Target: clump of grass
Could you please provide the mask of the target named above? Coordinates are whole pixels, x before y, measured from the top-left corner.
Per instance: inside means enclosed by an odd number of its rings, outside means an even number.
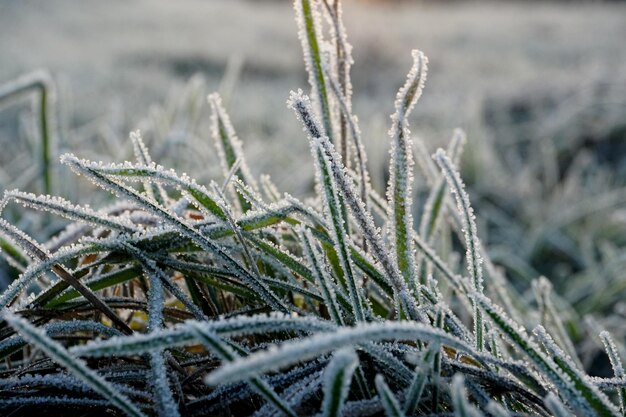
[[[14,203],[67,218],[72,224],[42,245],[8,222],[0,221],[4,255],[24,271],[0,297],[3,314],[0,335],[0,409],[12,415],[28,415],[36,407],[118,415],[199,416],[203,415],[446,416],[585,415],[622,416],[625,381],[618,347],[608,332],[601,333],[615,377],[594,379],[587,374],[552,301],[550,287],[541,279],[536,285],[541,323],[530,336],[525,327],[530,307],[520,310],[511,301],[513,290],[482,249],[470,200],[456,166],[465,136],[457,131],[448,152],[437,150],[432,161],[421,157],[418,165],[433,186],[417,232],[413,224],[413,144],[407,119],[424,88],[427,60],[422,52],[413,51],[414,63],[398,95],[392,117],[390,174],[386,200],[371,188],[358,123],[351,111],[350,52],[338,2],[295,0],[295,8],[313,97],[293,91],[288,102],[309,138],[317,189],[311,204],[279,192],[266,176],[259,181],[250,174],[241,143],[217,94],[210,95],[214,137],[225,175],[222,179],[203,185],[183,174],[155,164],[138,131],[130,134],[136,160],[106,165],[65,154],[61,163],[119,199],[115,204],[97,210],[48,196],[9,191],[0,206]],[[464,254],[467,270],[454,260]],[[439,243],[454,238],[459,247]],[[322,26],[323,16],[331,29]]]

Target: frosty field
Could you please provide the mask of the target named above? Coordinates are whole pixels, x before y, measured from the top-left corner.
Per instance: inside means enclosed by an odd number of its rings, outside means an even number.
[[[416,111],[415,131],[434,147],[448,139],[452,128],[463,127],[473,141],[496,140],[502,143],[523,139],[550,136],[563,131],[572,118],[576,124],[568,139],[575,142],[592,132],[623,122],[626,83],[625,4],[577,4],[567,5],[538,3],[528,6],[522,3],[404,3],[398,7],[351,1],[345,4],[345,21],[354,49],[354,103],[374,165],[381,166],[387,154],[386,131],[394,93],[403,80],[403,69],[410,64],[410,49],[419,48],[429,56],[432,68],[428,89]],[[107,135],[123,137],[150,113],[151,107],[179,94],[191,75],[199,72],[208,82],[203,92],[218,90],[226,68],[243,65],[231,95],[229,86],[222,86],[231,96],[227,105],[250,154],[257,160],[254,171],[270,173],[288,191],[298,191],[310,181],[312,170],[304,167],[302,175],[279,175],[285,170],[296,173],[303,167],[299,159],[277,161],[271,156],[287,141],[295,155],[308,155],[306,143],[293,137],[300,129],[294,121],[282,116],[288,90],[301,86],[306,79],[289,1],[191,1],[77,2],[66,1],[42,2],[9,0],[0,4],[0,22],[4,36],[0,37],[0,81],[7,81],[24,72],[40,67],[49,68],[59,82],[62,111],[71,129],[66,140],[80,142]],[[537,132],[517,132],[526,126],[510,125],[507,119],[517,108],[526,109]],[[597,99],[588,93],[602,83],[610,93]],[[610,110],[597,119],[597,105]],[[592,117],[591,127],[575,119]],[[3,142],[12,142],[4,134]],[[146,131],[146,141],[153,140]]]

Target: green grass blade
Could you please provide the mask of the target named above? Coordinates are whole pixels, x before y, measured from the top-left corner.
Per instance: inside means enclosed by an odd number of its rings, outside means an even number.
[[[418,340],[434,342],[464,351],[471,352],[472,350],[466,343],[438,329],[429,326],[407,321],[399,322],[374,323],[360,324],[354,327],[345,327],[335,332],[320,334],[298,340],[286,342],[273,349],[258,352],[222,367],[212,373],[208,376],[210,383],[230,382],[243,379],[252,374],[260,374],[313,358],[323,354],[343,347],[384,340]]]
[[[375,378],[375,382],[378,394],[383,405],[384,410],[387,417],[405,417],[405,413],[402,409],[398,400],[384,380],[382,375],[378,374]]]
[[[465,187],[459,175],[451,161],[442,149],[438,149],[434,158],[442,171],[456,200],[458,209],[462,219],[465,240],[467,248],[466,256],[467,262],[467,266],[472,282],[473,290],[481,295],[483,291],[482,259],[480,252],[481,245],[477,235],[477,232],[474,213],[470,203],[469,197],[465,190]],[[484,326],[481,312],[474,301],[474,323],[476,343],[476,347],[478,351],[484,350]]]
[[[222,100],[217,93],[212,93],[208,98],[212,113],[211,119],[212,127],[212,134],[220,159],[224,173],[228,178],[228,172],[235,168],[234,174],[246,184],[256,190],[258,189],[256,182],[249,169],[245,160],[242,148],[242,143],[238,137],[227,113],[222,104]],[[247,211],[251,208],[250,203],[240,194],[236,194],[243,213]],[[237,168],[234,166],[239,160]]]
[[[395,113],[391,116],[392,126],[390,130],[391,142],[391,153],[389,182],[387,188],[388,211],[389,225],[389,232],[398,267],[407,283],[412,290],[417,292],[417,283],[415,259],[413,240],[413,221],[412,212],[413,190],[413,152],[409,129],[408,118],[413,107],[421,95],[427,74],[427,58],[419,51],[413,51],[414,62],[404,85],[398,92],[395,103]]]
[[[319,108],[324,128],[324,133],[332,142],[333,134],[332,119],[323,66],[320,47],[321,33],[321,24],[319,14],[319,10],[317,10],[318,0],[294,0],[294,6],[296,14],[296,22],[298,26],[298,34],[301,41],[306,69],[309,76],[309,83],[312,89],[313,95]]]
[[[349,392],[351,380],[358,364],[358,357],[353,349],[345,349],[337,352],[326,368],[324,375],[324,386],[323,384],[324,397],[322,403],[322,409],[321,413],[322,417],[338,417],[342,415],[342,409]]]

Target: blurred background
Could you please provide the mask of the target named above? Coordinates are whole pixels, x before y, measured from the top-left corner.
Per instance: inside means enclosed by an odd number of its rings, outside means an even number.
[[[551,278],[571,315],[611,311],[624,336],[626,280],[626,7],[626,2],[376,1],[345,0],[344,18],[353,51],[354,111],[359,117],[376,189],[383,193],[389,142],[387,132],[395,95],[411,64],[410,49],[419,48],[431,59],[427,87],[411,119],[412,132],[432,151],[448,142],[455,127],[464,128],[469,138],[461,169],[479,219],[480,234],[491,256],[523,294],[530,294],[530,281],[543,274]],[[109,161],[129,160],[132,154],[127,134],[140,127],[156,161],[186,172],[203,182],[222,176],[210,138],[207,93],[217,90],[222,94],[254,174],[269,173],[280,189],[301,197],[312,190],[313,180],[307,140],[285,102],[291,89],[308,89],[291,1],[194,0],[74,1],[3,0],[0,5],[0,85],[38,68],[48,68],[56,84],[54,153],[71,151],[85,158]],[[39,138],[35,97],[28,96],[0,104],[0,187],[42,191],[37,169]],[[105,201],[104,193],[85,193],[87,184],[54,163],[53,193],[97,206]],[[6,208],[3,215],[40,238],[55,230],[37,227],[40,220]],[[418,174],[415,219],[419,218],[426,183]]]
[[[344,17],[355,60],[353,71],[355,111],[359,116],[374,166],[383,164],[388,143],[386,132],[395,94],[411,64],[410,49],[422,49],[431,60],[427,90],[416,109],[412,131],[434,145],[447,140],[453,127],[464,127],[472,143],[492,136],[503,148],[535,138],[551,140],[558,149],[575,147],[598,148],[601,158],[624,170],[617,151],[626,152],[624,141],[626,94],[626,3],[566,2],[367,1],[345,0]],[[281,187],[293,193],[302,189],[310,175],[278,175],[284,170],[303,170],[303,164],[272,159],[275,152],[257,152],[280,148],[287,142],[294,153],[308,154],[307,145],[296,122],[284,104],[290,90],[307,86],[291,1],[192,0],[175,2],[163,0],[107,1],[56,1],[3,0],[0,4],[0,83],[35,69],[48,68],[56,82],[63,144],[125,139],[129,130],[153,123],[144,121],[160,106],[174,105],[189,89],[189,79],[197,73],[202,79],[200,103],[204,108],[204,91],[221,91],[226,97],[230,114],[258,172],[270,172]],[[13,144],[17,105],[1,113],[2,140]],[[95,152],[96,156],[118,158],[119,146]],[[197,131],[207,140],[208,132]],[[152,133],[145,131],[148,142]]]

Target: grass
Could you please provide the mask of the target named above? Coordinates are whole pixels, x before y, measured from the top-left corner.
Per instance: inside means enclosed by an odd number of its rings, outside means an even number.
[[[291,93],[287,104],[302,125],[311,153],[316,183],[314,196],[305,200],[280,192],[268,177],[253,177],[241,142],[218,94],[210,95],[212,135],[222,167],[222,178],[200,183],[183,172],[157,165],[138,130],[130,134],[135,160],[108,164],[64,154],[61,162],[90,183],[115,196],[115,201],[94,209],[82,202],[78,206],[58,197],[7,190],[0,207],[19,206],[68,219],[64,229],[42,244],[10,222],[1,220],[2,253],[21,273],[0,296],[2,319],[0,329],[0,409],[13,416],[30,415],[38,407],[73,414],[188,416],[219,415],[430,416],[533,415],[623,416],[625,383],[619,340],[598,326],[594,329],[605,348],[612,375],[591,377],[580,329],[562,313],[575,310],[544,277],[533,276],[536,301],[520,296],[521,286],[510,281],[483,247],[472,203],[458,168],[466,135],[456,130],[447,152],[439,148],[431,158],[425,144],[410,134],[408,119],[426,84],[427,59],[421,51],[413,51],[414,62],[398,94],[391,120],[389,173],[385,198],[372,187],[358,121],[352,112],[350,72],[351,58],[339,4],[316,0],[295,0],[295,10],[312,97],[300,91]],[[415,198],[414,175],[425,178],[429,188],[425,201]],[[577,205],[566,220],[573,223],[591,209]],[[597,318],[608,324],[620,318],[603,312]],[[597,204],[613,208],[619,196]],[[290,158],[289,148],[280,157]]]
[[[9,83],[0,86],[0,106],[11,100],[14,100],[30,93],[36,93],[38,101],[37,108],[40,129],[39,133],[40,137],[40,146],[38,162],[39,168],[39,176],[43,182],[41,188],[46,195],[52,192],[52,186],[51,159],[54,145],[52,132],[50,124],[53,119],[53,111],[51,111],[51,104],[54,100],[55,88],[51,75],[44,71],[37,71],[25,75]]]

